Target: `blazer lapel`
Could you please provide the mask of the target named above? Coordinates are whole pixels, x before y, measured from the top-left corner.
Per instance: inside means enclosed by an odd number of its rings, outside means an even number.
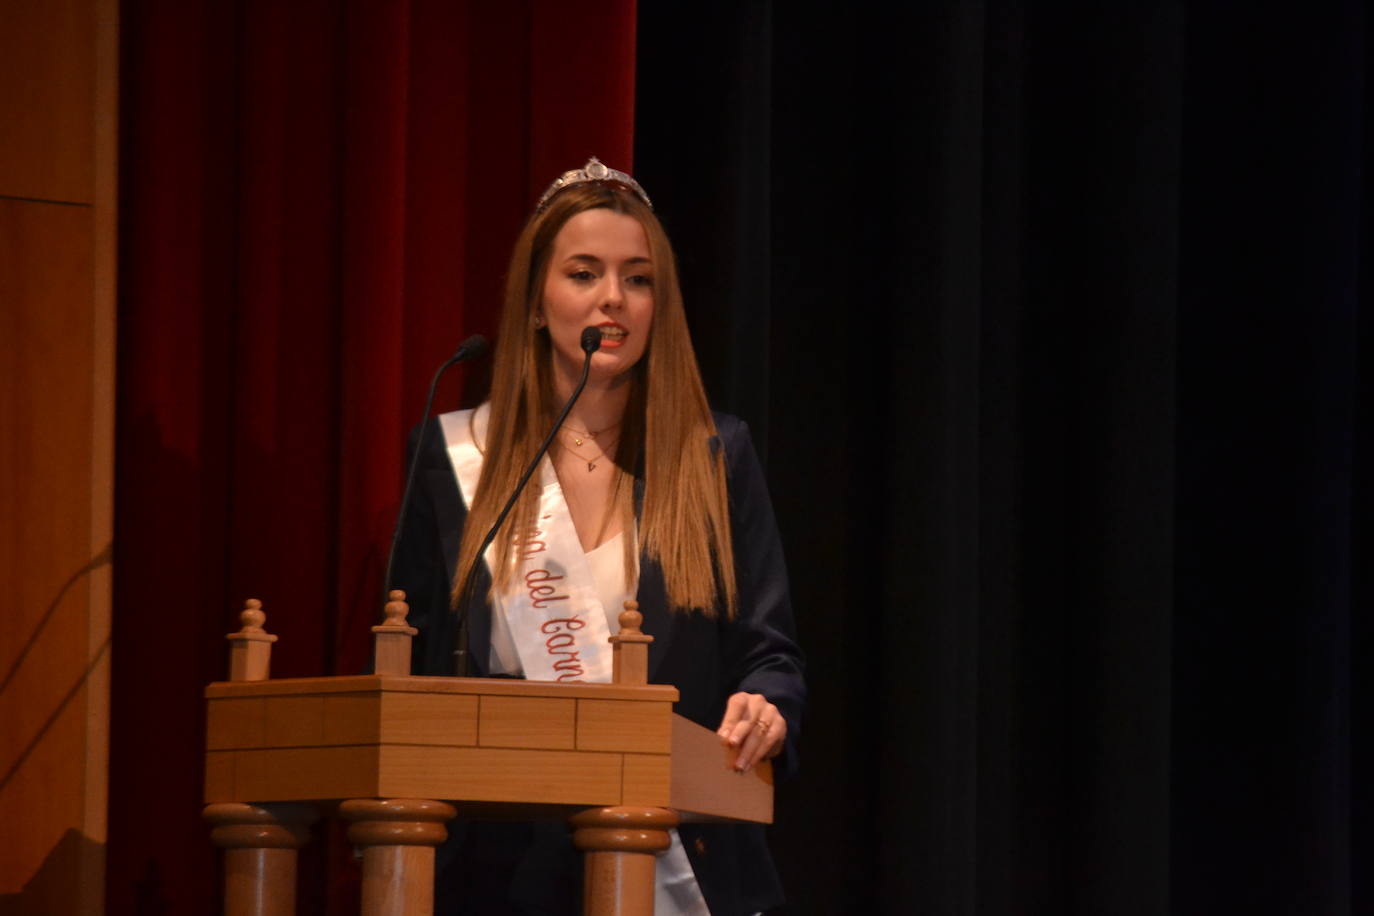
[[[435,514],[435,519],[450,580],[454,578],[464,513],[461,507],[461,499],[453,473],[448,469],[431,468],[426,471],[426,482],[431,493]]]
[[[445,452],[443,468],[431,468],[426,471],[426,481],[433,497],[432,502],[450,583],[456,584],[458,555],[462,528],[466,520],[466,513],[458,486]],[[469,655],[473,670],[479,673],[486,673],[489,655],[490,627],[490,609],[485,597],[490,589],[490,574],[483,563],[477,571],[472,587],[472,598],[465,609],[467,615]]]

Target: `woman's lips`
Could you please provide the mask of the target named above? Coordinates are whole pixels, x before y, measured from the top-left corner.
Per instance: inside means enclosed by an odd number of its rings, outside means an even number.
[[[627,330],[621,326],[607,323],[599,326],[601,331],[601,349],[619,348],[623,345],[628,334]]]

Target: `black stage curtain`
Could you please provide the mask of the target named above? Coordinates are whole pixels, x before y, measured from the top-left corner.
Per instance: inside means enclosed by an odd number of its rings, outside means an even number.
[[[1370,652],[1370,324],[1358,314],[1370,284],[1369,21],[1363,5],[945,3],[640,5],[636,167],[678,244],[697,346],[715,403],[746,417],[764,445],[814,690],[799,779],[783,787],[773,842],[795,912],[1162,914],[1372,912],[1368,793],[1370,674],[1353,663]]]

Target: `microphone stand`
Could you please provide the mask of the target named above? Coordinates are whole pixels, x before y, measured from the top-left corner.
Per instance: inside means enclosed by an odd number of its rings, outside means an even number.
[[[441,365],[433,377],[429,388],[414,454],[412,456],[394,529],[383,580],[383,606],[389,601],[395,557],[407,509],[410,499],[428,428],[428,421],[439,382],[444,373],[454,365],[484,356],[490,347],[484,335],[476,334],[465,339],[451,357]]]
[[[544,441],[526,468],[494,524],[487,532],[464,578],[455,610],[459,617],[459,626],[454,653],[455,674],[460,677],[470,677],[469,632],[467,608],[476,571],[483,561],[483,557],[553,440],[588,381],[591,358],[601,345],[601,333],[597,327],[587,327],[581,332],[580,345],[585,355],[580,378],[571,395],[562,408]]]

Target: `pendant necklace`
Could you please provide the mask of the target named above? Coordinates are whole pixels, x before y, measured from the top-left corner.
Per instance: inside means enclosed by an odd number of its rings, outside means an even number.
[[[588,472],[593,472],[600,462],[618,442],[618,437],[609,442],[606,447],[602,448],[601,454],[592,459],[588,459],[587,456],[583,455],[564,442],[563,446],[569,453],[586,463]],[[576,444],[581,445],[584,440],[575,438]],[[590,436],[594,440],[595,436]],[[599,432],[607,431],[604,429]]]

